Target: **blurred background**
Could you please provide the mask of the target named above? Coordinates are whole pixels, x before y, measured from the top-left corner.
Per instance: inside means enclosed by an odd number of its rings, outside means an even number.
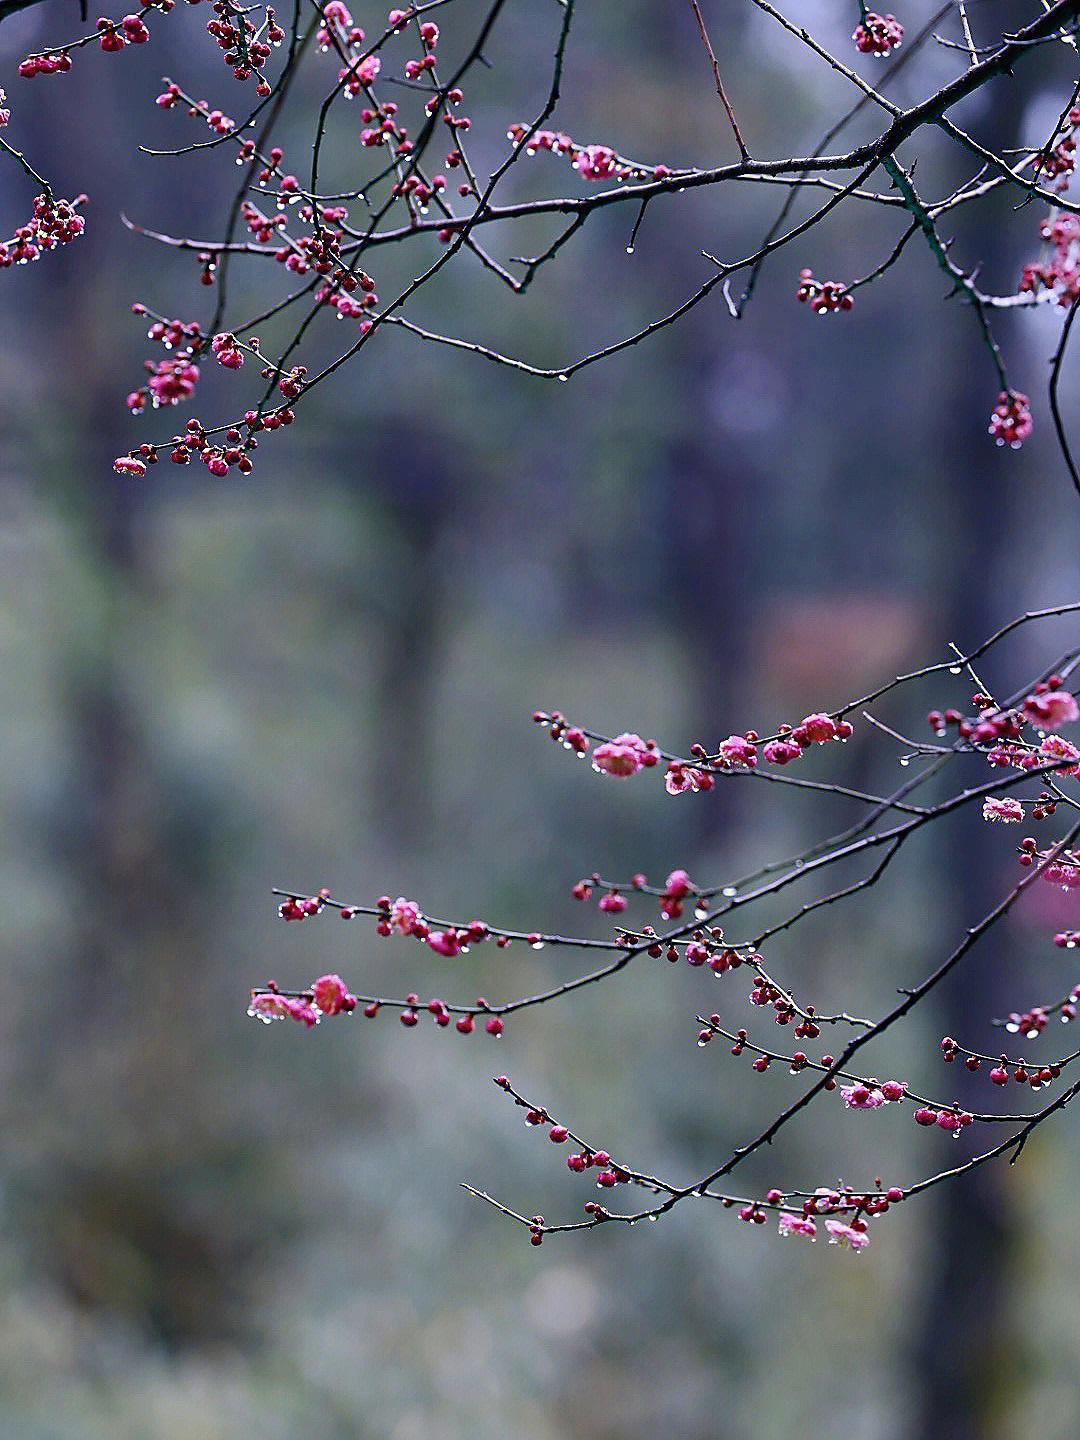
[[[843,1431],[866,1440],[1074,1435],[1077,1401],[1076,1153],[1067,1120],[1035,1134],[1020,1162],[891,1212],[858,1258],[685,1203],[661,1224],[552,1238],[542,1246],[458,1187],[465,1179],[525,1213],[572,1220],[591,1191],[489,1081],[498,1072],[618,1160],[682,1183],[711,1169],[793,1095],[795,1082],[695,1046],[697,1011],[718,1006],[742,1024],[744,986],[675,967],[635,964],[609,985],[511,1020],[501,1041],[360,1018],[266,1030],[244,1016],[252,984],[299,986],[334,968],[359,992],[509,999],[574,974],[572,955],[486,947],[452,963],[357,920],[280,924],[272,885],[362,902],[403,893],[444,918],[606,933],[603,917],[569,899],[581,875],[690,874],[720,884],[849,823],[845,805],[741,780],[673,800],[654,775],[623,786],[575,763],[528,723],[533,708],[557,708],[596,730],[636,729],[675,749],[839,705],[905,667],[972,645],[1022,609],[1075,598],[1079,509],[1051,439],[1044,387],[1061,316],[1020,314],[999,326],[1013,386],[1032,395],[1037,432],[1020,453],[995,450],[985,431],[998,386],[975,323],[918,244],[844,316],[817,318],[793,300],[799,268],[850,281],[882,261],[901,231],[896,215],[847,207],[768,264],[742,321],[716,296],[656,338],[555,386],[391,332],[302,404],[296,425],[265,443],[249,480],[161,464],[138,484],[112,474],[113,456],[182,424],[182,412],[137,423],[123,407],[152,351],[131,302],[206,323],[211,309],[194,261],[125,231],[118,220],[213,238],[238,172],[222,149],[207,163],[140,153],[203,138],[183,116],[153,107],[163,73],[239,116],[237,89],[187,7],[155,23],[152,44],[120,56],[78,54],[70,76],[18,81],[18,60],[84,32],[74,6],[47,0],[0,26],[0,75],[13,116],[7,135],[64,195],[88,191],[86,236],[40,264],[0,276],[0,617],[4,914],[0,1019],[0,1435],[26,1440],[496,1440],[697,1440]],[[632,213],[608,210],[519,301],[470,263],[453,264],[410,312],[414,320],[549,364],[566,363],[671,309],[710,274],[701,250],[729,259],[754,250],[783,192],[746,185],[653,203],[628,256]],[[1012,841],[966,817],[915,844],[873,893],[774,942],[774,969],[822,1007],[878,1010],[933,965],[1015,880]],[[556,125],[652,164],[719,164],[734,153],[689,6],[582,5]],[[1055,997],[1078,978],[1047,932],[1080,917],[1044,887],[972,954],[948,995],[866,1063],[947,1099],[959,1081],[936,1056],[941,1033],[996,1051],[990,1016]],[[850,96],[749,5],[701,0],[752,153],[808,154]],[[836,1102],[739,1174],[743,1194],[834,1183],[909,1183],[962,1153],[896,1113],[844,1114]],[[506,126],[540,108],[559,9],[509,5],[467,101],[478,170],[504,156]],[[975,98],[956,117],[997,148],[1044,139],[1071,90],[1064,49]],[[954,216],[955,258],[1006,293],[1037,250],[1038,208],[1006,198]],[[804,774],[881,787],[898,780],[897,754],[861,725],[853,743],[809,758]],[[994,656],[984,680],[1009,692],[1075,639],[1075,625],[1045,625]],[[878,713],[919,736],[930,704],[968,704],[963,680],[894,697]],[[310,66],[278,138],[299,169],[327,62]],[[969,161],[943,138],[919,160],[922,193],[938,198],[967,176]],[[902,71],[890,93],[908,104],[955,73],[958,57],[934,50]],[[797,17],[848,60],[857,13],[807,0]],[[508,195],[580,189],[570,169],[545,154],[513,171]],[[205,368],[198,413],[208,423],[235,412],[242,380]],[[1,233],[28,215],[34,189],[11,162],[0,171]],[[421,250],[379,253],[378,286],[387,297],[418,268]],[[359,120],[349,111],[331,128],[332,167],[347,184]],[[232,271],[236,305],[259,309],[277,276]],[[973,11],[988,37],[1031,16],[989,3]],[[446,47],[480,5],[463,0],[443,20]],[[505,256],[535,246],[540,228],[490,241]],[[901,17],[912,36],[931,12],[915,0]],[[1075,415],[1077,381],[1067,365],[1062,402]],[[836,146],[876,132],[864,116]]]

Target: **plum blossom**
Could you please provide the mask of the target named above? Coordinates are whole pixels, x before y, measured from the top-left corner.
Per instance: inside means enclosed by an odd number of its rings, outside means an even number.
[[[665,780],[665,788],[669,794],[676,795],[688,790],[694,792],[711,790],[715,783],[713,777],[708,772],[673,761],[669,765]]]
[[[173,405],[192,397],[199,377],[199,368],[188,359],[165,359],[155,364],[147,363],[150,371],[148,386],[154,406]]]
[[[902,43],[905,27],[891,14],[881,15],[872,11],[867,11],[863,22],[858,25],[852,36],[857,49],[862,53],[883,57],[887,56]]]
[[[461,952],[461,943],[457,934],[452,928],[440,931],[434,931],[428,934],[427,943],[436,953],[446,958],[452,958]]]
[[[717,763],[724,769],[754,769],[757,764],[757,750],[755,745],[742,736],[733,734],[721,742],[718,748]]]
[[[601,145],[590,145],[582,148],[573,163],[582,178],[589,180],[598,180],[608,178],[615,174],[617,167],[617,156],[609,147]]]
[[[1033,424],[1028,397],[1018,392],[1002,391],[991,415],[988,432],[999,446],[1008,445],[1016,450],[1032,434]]]
[[[622,778],[630,777],[647,765],[656,763],[654,749],[635,733],[626,732],[598,746],[593,753],[592,767],[599,772]]]
[[[146,474],[147,467],[144,460],[132,456],[120,456],[113,461],[113,468],[116,473],[130,475],[140,478]]]
[[[1070,742],[1056,735],[1050,735],[1043,740],[1040,746],[1040,755],[1048,759],[1063,760],[1070,762],[1080,762],[1080,750]]]
[[[1068,691],[1056,689],[1039,694],[1031,694],[1025,699],[1023,708],[1028,717],[1046,730],[1056,731],[1066,724],[1076,721],[1080,716],[1080,709],[1074,696]]]
[[[318,1023],[321,1015],[307,1001],[299,997],[284,996],[272,991],[252,991],[248,1014],[267,1023],[280,1019],[291,1018],[311,1029]]]
[[[802,747],[792,739],[784,739],[780,738],[767,742],[762,749],[762,753],[767,762],[781,765],[798,758],[802,753]]]
[[[780,1236],[787,1236],[793,1234],[804,1235],[812,1240],[816,1239],[816,1222],[809,1216],[799,1215],[785,1211],[779,1218],[778,1228]]]
[[[885,1104],[885,1098],[880,1089],[868,1087],[860,1082],[852,1085],[841,1088],[841,1095],[847,1108],[866,1109],[872,1109],[877,1108]]]
[[[416,933],[424,926],[423,917],[419,906],[414,902],[399,896],[390,907],[390,924],[404,935],[411,935]]]
[[[989,797],[983,802],[982,813],[983,819],[990,822],[1018,822],[1024,820],[1024,810],[1020,802],[1014,799],[1005,797]]]
[[[824,1224],[829,1234],[829,1243],[842,1245],[857,1252],[866,1248],[869,1243],[869,1234],[864,1230],[857,1229],[853,1226],[836,1219],[827,1219]]]
[[[356,1005],[356,997],[349,992],[343,980],[336,974],[326,974],[316,980],[312,988],[315,1005],[323,1014],[334,1015],[352,1011]]]

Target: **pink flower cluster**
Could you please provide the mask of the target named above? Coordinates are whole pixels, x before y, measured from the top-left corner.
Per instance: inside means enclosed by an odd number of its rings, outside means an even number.
[[[68,72],[72,66],[71,57],[66,52],[33,54],[22,61],[17,68],[17,73],[23,78],[33,78],[39,75],[49,75]]]
[[[626,732],[597,746],[593,754],[592,764],[594,769],[601,773],[627,779],[644,768],[650,768],[658,763],[659,753],[654,741],[644,741],[637,733]]]
[[[882,58],[887,56],[902,43],[904,32],[903,26],[892,13],[883,16],[875,12],[867,11],[863,22],[858,25],[852,36],[857,49],[862,53],[871,54]]]
[[[1022,804],[1017,800],[1006,797],[989,797],[983,802],[982,813],[983,820],[1000,823],[1021,822],[1024,818],[1024,812]]]
[[[666,920],[678,919],[682,912],[682,901],[697,891],[685,869],[674,869],[666,878],[663,892],[659,899],[661,915]]]
[[[1069,212],[1062,212],[1042,222],[1040,229],[1041,235],[1050,252],[1049,258],[1039,263],[1030,263],[1024,266],[1019,289],[1021,293],[1031,293],[1037,295],[1044,290],[1052,293],[1057,304],[1063,307],[1071,305],[1080,293],[1080,216]]]
[[[1080,859],[1070,851],[1061,852],[1040,870],[1040,878],[1049,883],[1056,884],[1067,890],[1080,887]],[[1020,841],[1018,860],[1022,867],[1029,868],[1038,862],[1047,860],[1052,852],[1050,848],[1039,850],[1036,841],[1029,836]]]
[[[944,1109],[938,1110],[928,1106],[921,1106],[914,1111],[913,1118],[918,1125],[925,1127],[936,1126],[957,1139],[962,1129],[973,1123],[973,1116],[968,1112],[955,1109]]]
[[[268,1024],[279,1019],[292,1019],[308,1028],[314,1027],[322,1017],[353,1012],[357,1003],[356,997],[349,992],[343,980],[337,974],[326,974],[316,980],[310,990],[294,995],[282,995],[273,983],[261,990],[252,990],[247,1014]]]
[[[668,793],[673,795],[688,792],[706,792],[712,789],[715,783],[713,776],[706,771],[699,768],[685,765],[679,761],[673,761],[669,763],[665,779],[665,787]]]
[[[821,711],[806,716],[794,730],[787,726],[780,726],[777,738],[767,742],[762,747],[761,754],[766,761],[782,765],[800,757],[804,750],[815,744],[824,744],[834,740],[847,740],[853,732],[852,724],[845,720],[836,721]]]
[[[1015,450],[1032,434],[1033,426],[1028,397],[1018,392],[1001,391],[991,416],[988,432],[999,446],[1008,445]]]
[[[1045,730],[1056,731],[1064,725],[1080,719],[1080,709],[1074,696],[1060,687],[1060,682],[1056,686],[1047,682],[1036,687],[1023,701],[1023,710],[1030,720]]]
[[[145,363],[150,374],[147,385],[154,407],[174,405],[192,398],[199,378],[199,367],[186,357]]]
[[[74,240],[83,233],[86,223],[75,207],[85,202],[87,198],[84,194],[71,201],[60,199],[51,200],[43,194],[34,199],[32,216],[25,224],[16,228],[12,240],[0,245],[0,268],[7,268],[14,264],[22,264],[38,259],[42,253]]]
[[[895,1103],[903,1100],[907,1087],[907,1082],[889,1080],[879,1086],[858,1082],[842,1088],[840,1092],[846,1106],[855,1109],[876,1109],[889,1102]]]
[[[596,144],[580,145],[565,133],[542,130],[529,134],[529,128],[522,124],[513,124],[506,133],[516,149],[524,142],[526,155],[532,156],[541,149],[568,158],[584,180],[665,179],[673,173],[667,165],[645,166],[621,158],[608,146]]]
[[[211,342],[211,350],[220,365],[226,368],[235,370],[241,368],[244,363],[244,356],[238,346],[235,336],[228,332],[220,332],[214,336]]]
[[[800,283],[795,298],[801,303],[809,302],[811,310],[818,314],[825,314],[851,310],[853,306],[853,299],[845,285],[838,281],[819,281],[814,278],[812,270],[804,267],[800,272]]]
[[[751,770],[757,766],[757,752],[755,744],[747,737],[732,734],[720,743],[715,762],[723,770]]]

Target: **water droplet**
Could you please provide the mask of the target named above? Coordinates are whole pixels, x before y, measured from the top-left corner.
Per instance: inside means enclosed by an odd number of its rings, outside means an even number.
[[[796,869],[800,869],[804,867],[805,863],[804,859],[800,857],[795,860],[794,864]]]
[[[1014,1034],[1018,1033],[1019,1025],[1011,1022],[1006,1024],[1005,1028],[1008,1033]]]
[[[949,667],[949,672],[951,675],[958,676],[962,673],[962,666],[958,664]]]
[[[906,756],[901,756],[899,759],[899,766],[906,768],[910,763],[910,757]]]
[[[737,894],[737,890],[735,886],[729,885],[724,887],[721,892],[724,897],[731,898]]]
[[[631,244],[627,244],[626,251],[627,255],[634,255],[634,246]]]
[[[539,939],[531,942],[531,948],[535,950],[541,950],[544,948],[545,942]]]
[[[566,383],[569,377],[565,373],[561,373],[556,377],[560,383]]]
[[[700,1039],[696,1042],[697,1044],[697,1048],[705,1048],[709,1042],[704,1039]]]
[[[659,1217],[655,1214],[649,1214],[647,1218],[650,1223],[655,1223]]]
[[[702,920],[708,915],[708,907],[702,903],[698,903],[695,907],[694,912],[695,919]]]

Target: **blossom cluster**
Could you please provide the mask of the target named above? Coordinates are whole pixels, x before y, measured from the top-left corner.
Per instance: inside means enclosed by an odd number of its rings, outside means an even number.
[[[856,27],[852,37],[857,49],[862,53],[869,54],[882,58],[886,57],[902,43],[905,27],[891,14],[882,15],[872,11],[866,11],[864,20]]]
[[[542,129],[532,130],[524,124],[516,123],[509,127],[507,135],[515,148],[524,144],[525,154],[532,156],[539,151],[545,151],[566,158],[583,179],[593,181],[612,179],[620,181],[626,180],[663,179],[670,177],[673,171],[666,165],[648,165],[626,160],[609,147],[601,144],[580,144],[564,133]]]
[[[251,992],[248,1015],[268,1024],[279,1019],[291,1019],[311,1029],[324,1017],[353,1012],[357,1003],[357,997],[350,993],[341,978],[335,974],[326,974],[319,977],[308,990],[295,995],[282,994],[273,982],[263,989],[256,989]]]
[[[799,286],[796,293],[796,299],[801,303],[809,302],[810,308],[816,314],[826,314],[851,310],[853,306],[853,299],[846,285],[838,281],[820,281],[815,279],[812,270],[804,267],[799,274]]]
[[[88,199],[84,194],[69,201],[41,194],[34,199],[32,217],[23,225],[16,228],[10,241],[0,244],[0,269],[37,260],[41,254],[73,241],[83,233],[86,223],[76,209]]]

